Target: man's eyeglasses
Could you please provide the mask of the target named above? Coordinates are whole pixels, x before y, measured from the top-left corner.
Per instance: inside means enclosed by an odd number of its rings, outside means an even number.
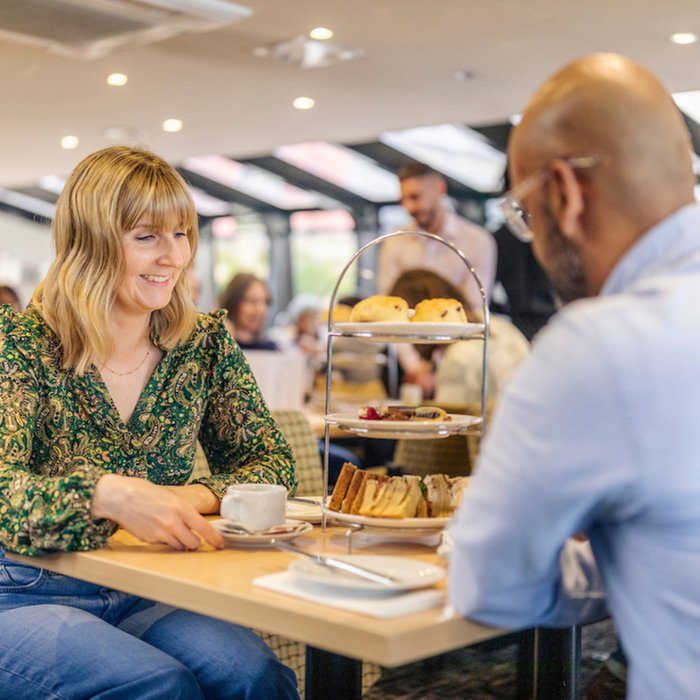
[[[549,164],[526,178],[516,187],[509,191],[499,200],[497,204],[503,215],[507,226],[512,234],[521,241],[529,243],[534,239],[534,234],[529,225],[530,215],[522,206],[521,200],[543,182],[550,175]],[[599,158],[593,154],[592,156],[583,156],[563,158],[573,169],[588,169],[599,163]]]

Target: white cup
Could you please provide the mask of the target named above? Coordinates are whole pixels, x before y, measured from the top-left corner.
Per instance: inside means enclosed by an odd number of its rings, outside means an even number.
[[[399,398],[402,405],[413,406],[417,406],[421,404],[423,397],[422,389],[418,384],[404,383],[400,385]]]
[[[275,484],[235,484],[228,487],[227,491],[221,501],[220,512],[223,517],[241,524],[247,529],[258,532],[267,530],[275,526],[284,524],[286,517],[286,504],[287,490],[284,486]]]

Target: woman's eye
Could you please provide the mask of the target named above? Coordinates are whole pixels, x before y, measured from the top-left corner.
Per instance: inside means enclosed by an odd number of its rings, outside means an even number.
[[[154,238],[154,234],[150,233],[144,233],[136,236],[136,239],[140,241],[144,241],[149,240]]]
[[[175,232],[174,235],[177,238],[187,237],[187,233],[183,231],[179,231],[181,232]]]

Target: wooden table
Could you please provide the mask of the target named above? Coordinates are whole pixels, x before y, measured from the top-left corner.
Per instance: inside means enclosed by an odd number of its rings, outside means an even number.
[[[391,619],[378,619],[302,600],[253,586],[252,581],[259,576],[284,570],[293,559],[293,554],[278,550],[231,548],[218,552],[205,545],[197,552],[174,552],[162,546],[146,545],[123,531],[118,531],[103,549],[87,552],[53,554],[41,557],[27,557],[7,553],[15,560],[172,605],[301,641],[311,648],[307,676],[307,697],[359,697],[359,688],[352,682],[348,688],[348,674],[357,670],[356,659],[364,659],[388,667],[398,666],[504,634],[503,630],[480,625],[460,618],[446,616],[441,608]],[[324,535],[319,526],[295,541],[299,547],[313,552],[345,553],[345,528],[329,527]],[[441,563],[433,548],[406,542],[392,542],[361,548],[362,552],[408,556],[434,563]]]
[[[12,559],[136,595],[301,641],[307,645],[306,699],[311,700],[341,700],[361,697],[361,658],[391,668],[507,634],[505,630],[485,626],[447,614],[442,608],[390,619],[378,619],[258,588],[251,583],[257,577],[285,570],[294,557],[292,553],[264,548],[231,548],[218,552],[207,546],[195,552],[175,552],[166,547],[145,544],[123,531],[117,532],[101,550],[30,557],[6,553]],[[536,629],[531,657],[535,699],[578,698],[578,683],[580,632],[575,628],[568,630]],[[410,542],[382,542],[363,535],[363,542],[373,544],[355,548],[363,553],[406,556],[442,565],[433,548]],[[346,528],[329,527],[324,534],[319,527],[295,541],[300,548],[317,553],[335,554],[346,552]]]

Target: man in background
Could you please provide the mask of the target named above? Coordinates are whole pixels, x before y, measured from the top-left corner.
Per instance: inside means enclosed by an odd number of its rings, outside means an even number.
[[[502,206],[513,233],[529,239],[559,298],[568,303],[537,336],[532,351],[501,396],[472,481],[450,529],[454,543],[449,586],[451,601],[462,614],[481,621],[510,628],[568,625],[591,620],[605,613],[605,596],[629,661],[628,698],[697,698],[700,678],[700,449],[697,414],[700,380],[697,352],[700,337],[700,209],[695,203],[690,136],[672,99],[654,76],[622,55],[598,54],[574,61],[539,88],[512,135],[509,150],[513,187]],[[588,536],[590,543],[572,540],[576,534]]]
[[[496,268],[496,244],[490,233],[456,214],[446,202],[447,186],[444,177],[426,165],[411,161],[402,166],[398,172],[401,190],[401,203],[413,220],[412,227],[434,234],[452,243],[463,252],[480,277],[488,298],[493,284]],[[399,236],[382,243],[379,255],[378,286],[380,293],[387,294],[402,272],[418,268],[429,269],[446,278],[461,290],[469,306],[476,310],[482,308],[482,299],[477,285],[461,259],[445,245],[425,237],[411,236]]]

